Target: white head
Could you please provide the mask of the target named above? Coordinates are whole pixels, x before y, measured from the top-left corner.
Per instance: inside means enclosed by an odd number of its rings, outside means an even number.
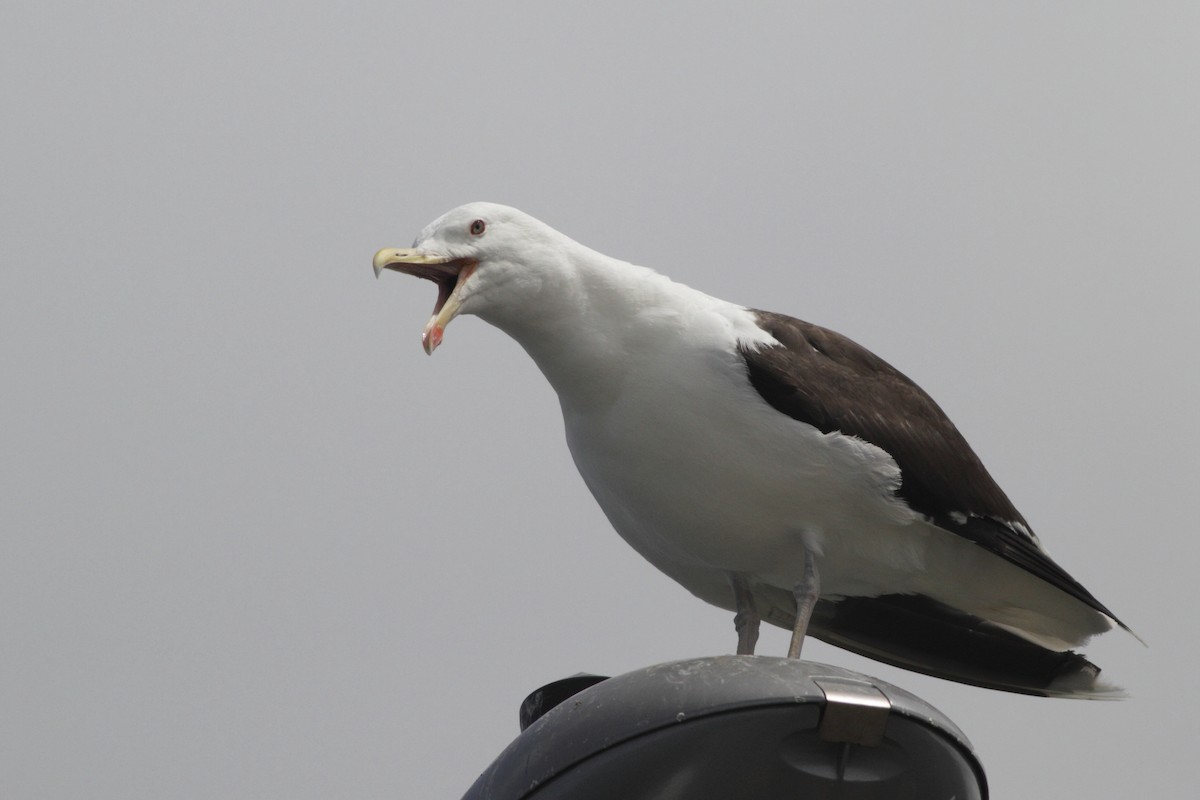
[[[460,313],[479,315],[494,322],[506,316],[531,313],[528,309],[538,307],[537,298],[548,285],[560,286],[571,271],[571,252],[582,247],[546,225],[516,209],[499,204],[476,202],[455,208],[428,225],[409,248],[380,250],[373,259],[376,277],[386,268],[433,281],[439,290],[433,313],[423,332],[423,345],[429,355],[441,344],[446,325]]]

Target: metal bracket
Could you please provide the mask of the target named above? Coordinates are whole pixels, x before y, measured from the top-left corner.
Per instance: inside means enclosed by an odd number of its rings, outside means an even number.
[[[891,703],[887,696],[873,684],[841,678],[822,677],[812,679],[825,695],[825,706],[821,716],[818,733],[823,741],[876,746],[882,743],[885,729],[891,708]]]

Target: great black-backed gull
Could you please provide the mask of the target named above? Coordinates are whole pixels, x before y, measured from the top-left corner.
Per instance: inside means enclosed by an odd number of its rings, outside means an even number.
[[[782,315],[748,308],[706,295],[652,271],[597,253],[514,208],[476,202],[450,211],[425,228],[410,249],[381,249],[373,260],[377,277],[385,268],[432,280],[439,296],[422,338],[428,354],[440,345],[447,324],[458,314],[475,314],[513,337],[532,357],[559,396],[570,451],[584,480],[619,535],[656,567],[708,603],[734,611],[739,653],[753,654],[761,620],[794,630],[789,655],[798,657],[805,632],[871,658],[947,679],[1014,692],[1066,696],[1102,696],[1112,691],[1097,681],[1098,668],[1071,649],[1123,623],[1053,560],[950,420],[923,390],[880,358],[837,332]]]

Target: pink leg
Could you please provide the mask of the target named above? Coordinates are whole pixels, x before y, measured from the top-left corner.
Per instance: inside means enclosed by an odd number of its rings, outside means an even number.
[[[759,634],[761,618],[758,611],[752,594],[744,578],[739,575],[730,574],[730,582],[733,588],[736,610],[734,622],[738,637],[737,655],[753,655]]]
[[[798,659],[813,611],[820,594],[820,582],[812,552],[806,548],[805,555],[804,575],[802,581],[793,588],[793,593],[796,600],[797,608],[796,619],[788,652],[788,657]]]

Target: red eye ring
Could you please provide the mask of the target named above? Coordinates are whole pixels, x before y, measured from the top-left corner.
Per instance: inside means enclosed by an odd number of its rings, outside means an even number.
[[[469,229],[470,234],[474,236],[482,235],[486,229],[486,222],[481,219],[476,219],[470,224]]]

